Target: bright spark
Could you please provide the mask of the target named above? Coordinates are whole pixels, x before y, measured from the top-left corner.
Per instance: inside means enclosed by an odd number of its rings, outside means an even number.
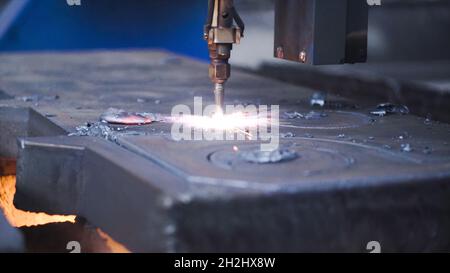
[[[253,137],[250,133],[245,130],[247,129],[256,128],[256,127],[270,124],[269,118],[256,115],[247,115],[241,112],[235,112],[237,113],[227,114],[217,113],[211,116],[184,115],[173,120],[173,122],[181,123],[185,125],[193,128],[197,128],[207,130],[213,130],[236,131],[242,133],[249,137]]]

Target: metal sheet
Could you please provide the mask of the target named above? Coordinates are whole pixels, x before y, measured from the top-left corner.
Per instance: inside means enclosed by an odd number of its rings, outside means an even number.
[[[1,55],[0,88],[13,97],[29,96],[35,94],[50,96],[58,95],[59,99],[31,101],[12,99],[0,101],[1,120],[6,120],[20,109],[32,109],[20,131],[14,131],[12,126],[6,126],[6,137],[0,142],[1,150],[18,157],[18,172],[16,205],[23,209],[61,214],[68,213],[80,215],[134,251],[192,252],[223,251],[364,251],[368,241],[380,240],[387,251],[437,251],[449,249],[450,169],[449,125],[430,121],[413,115],[369,116],[375,104],[329,96],[324,108],[311,108],[308,101],[314,91],[236,71],[230,83],[229,103],[281,104],[282,123],[290,126],[281,128],[282,135],[289,133],[294,137],[282,139],[282,144],[292,146],[300,156],[294,161],[262,166],[242,162],[230,152],[235,145],[243,150],[252,148],[258,143],[224,142],[175,142],[170,139],[170,124],[158,123],[124,129],[112,143],[100,138],[63,136],[36,138],[41,135],[65,135],[86,122],[96,122],[107,108],[115,107],[135,112],[157,112],[169,115],[172,106],[181,103],[192,106],[194,94],[204,96],[205,104],[213,102],[206,64],[160,52],[110,52],[58,54]],[[15,150],[8,147],[15,137],[35,136],[19,142]],[[295,112],[314,118],[288,118],[283,114]],[[402,151],[401,145],[408,143],[414,149],[410,152]],[[126,131],[137,131],[137,136],[128,136]],[[310,112],[319,111],[319,116]]]

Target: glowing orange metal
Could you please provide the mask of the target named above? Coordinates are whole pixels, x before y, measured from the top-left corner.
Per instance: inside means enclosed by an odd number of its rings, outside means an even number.
[[[3,212],[8,221],[12,226],[17,227],[27,227],[47,224],[49,223],[70,222],[74,223],[76,216],[50,215],[43,213],[35,213],[19,210],[14,206],[13,201],[14,195],[16,191],[15,184],[16,184],[16,180],[15,176],[5,176],[0,178],[0,208]]]

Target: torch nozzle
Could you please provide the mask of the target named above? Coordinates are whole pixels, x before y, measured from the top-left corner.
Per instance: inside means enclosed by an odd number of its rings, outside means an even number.
[[[214,90],[215,102],[218,112],[219,113],[223,113],[224,109],[224,85],[221,83],[216,83],[214,87]]]

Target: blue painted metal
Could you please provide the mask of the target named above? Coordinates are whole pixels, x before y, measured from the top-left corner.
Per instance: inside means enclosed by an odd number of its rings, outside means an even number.
[[[206,44],[202,39],[203,25],[207,7],[207,0],[81,0],[81,5],[68,5],[66,0],[11,0],[0,16],[0,51],[70,50],[98,49],[103,48],[112,49],[135,48],[160,48],[201,59],[208,60]]]

